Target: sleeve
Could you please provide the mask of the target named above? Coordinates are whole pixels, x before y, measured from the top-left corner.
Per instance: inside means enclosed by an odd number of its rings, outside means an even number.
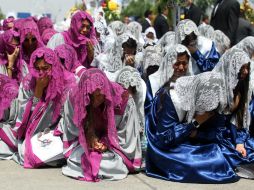
[[[193,124],[190,123],[190,124],[179,122],[179,120],[169,93],[170,92],[167,92],[162,95],[161,99],[157,103],[157,108],[159,104],[162,107],[157,111],[157,115],[156,117],[158,122],[156,128],[157,128],[156,133],[157,138],[159,141],[158,143],[164,147],[174,146],[183,142],[187,140],[189,137],[193,129],[195,128]]]
[[[162,33],[161,32],[162,36],[169,31],[169,26],[166,19],[165,18],[164,22],[161,23],[161,31]]]
[[[59,126],[60,124],[59,129],[60,127],[63,133],[63,144],[64,154],[65,158],[68,158],[71,154],[74,148],[78,145],[78,141],[79,131],[75,124],[74,125],[73,116],[73,112],[74,114],[73,108],[69,99],[67,99],[64,105],[64,108],[63,117],[60,121]]]
[[[239,18],[238,20],[240,13],[240,4],[236,1],[230,8],[228,18],[228,26],[229,26],[228,30],[227,34],[228,32],[228,37],[230,38],[231,44],[233,41],[233,45],[235,41],[235,36],[238,26],[239,22]]]
[[[245,144],[246,139],[247,141],[248,134],[246,130],[247,129],[237,129],[236,142],[236,144]]]
[[[220,55],[217,51],[215,47],[214,43],[213,41],[212,47],[207,58],[205,57],[207,56],[203,55],[198,49],[196,52],[192,54],[192,56],[195,60],[197,65],[202,73],[203,72],[214,70],[213,69],[218,62],[220,57]]]

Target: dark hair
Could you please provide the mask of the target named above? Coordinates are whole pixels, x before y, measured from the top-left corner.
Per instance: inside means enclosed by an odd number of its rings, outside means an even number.
[[[122,48],[127,48],[125,47],[130,48],[134,48],[132,49],[136,48],[135,49],[137,48],[137,44],[135,40],[129,37],[129,39],[125,42],[122,44]]]
[[[238,94],[240,94],[240,99],[238,107],[234,112],[236,114],[237,124],[237,128],[242,128],[244,123],[244,117],[246,106],[246,102],[248,101],[248,97],[249,83],[250,73],[247,78],[244,80],[239,80],[237,85],[235,89],[234,90],[234,101],[235,101]],[[238,78],[239,78],[241,73],[239,71]],[[250,62],[249,64],[248,63],[250,69]]]
[[[190,43],[191,41],[192,43],[192,41],[197,39],[197,35],[193,32],[192,33],[188,35],[187,34],[185,38],[181,43],[181,44],[187,47]]]
[[[151,10],[146,10],[144,14],[145,18],[146,18],[153,13]]]
[[[165,3],[161,3],[158,7],[157,9],[159,14],[161,14],[164,10],[168,9],[167,4]]]
[[[209,19],[209,16],[205,14],[202,16],[202,21],[207,20],[205,19]]]

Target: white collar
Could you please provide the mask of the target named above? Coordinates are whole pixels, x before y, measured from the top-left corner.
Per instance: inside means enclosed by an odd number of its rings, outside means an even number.
[[[151,22],[150,19],[146,18],[145,18],[148,22],[151,26]]]

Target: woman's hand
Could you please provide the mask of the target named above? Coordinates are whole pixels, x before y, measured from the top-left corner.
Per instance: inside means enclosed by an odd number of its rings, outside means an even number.
[[[35,92],[34,94],[36,98],[41,98],[43,93],[43,91],[48,85],[50,78],[47,76],[46,76],[36,79],[36,83]]]
[[[214,112],[206,112],[201,115],[197,114],[195,115],[195,119],[199,124],[200,125],[207,121],[209,119],[214,115]]]
[[[107,146],[103,143],[98,141],[100,140],[96,139],[93,143],[93,146],[94,150],[95,150],[102,153],[103,151],[104,153],[107,149]]]
[[[12,54],[8,54],[6,51],[7,54],[8,62],[8,67],[12,68],[18,56],[20,50],[17,46]]]
[[[244,144],[237,144],[236,146],[236,150],[244,157],[248,156],[247,155],[247,152],[244,146]]]
[[[126,53],[125,58],[125,64],[130,66],[134,67],[135,60],[135,56],[133,55],[127,55]]]

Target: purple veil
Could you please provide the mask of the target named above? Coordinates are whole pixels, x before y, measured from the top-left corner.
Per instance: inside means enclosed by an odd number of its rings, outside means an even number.
[[[49,28],[53,29],[53,24],[51,19],[47,17],[43,17],[39,19],[37,23],[40,35],[41,35],[43,34],[44,30]]]
[[[69,71],[70,72],[74,73],[76,68],[80,66],[81,66],[80,62],[78,61],[77,54],[74,48],[71,46],[67,44],[63,44],[58,46],[55,48],[55,51],[59,58],[64,60],[64,65],[65,69]]]
[[[74,114],[73,118],[74,122],[79,129],[79,141],[84,150],[84,153],[81,157],[81,166],[83,171],[84,177],[80,180],[91,181],[97,181],[99,180],[97,176],[99,171],[100,162],[102,157],[101,153],[99,153],[89,149],[88,146],[84,130],[84,126],[87,119],[88,114],[86,108],[90,103],[90,96],[95,90],[100,89],[101,93],[105,95],[105,107],[102,113],[105,120],[107,124],[106,129],[106,135],[104,138],[108,148],[117,152],[123,159],[129,170],[133,170],[134,168],[131,162],[120,150],[116,128],[115,124],[114,113],[114,109],[116,102],[119,103],[123,101],[120,94],[116,95],[117,92],[121,91],[113,89],[121,86],[114,83],[114,85],[108,80],[106,76],[101,70],[97,69],[88,69],[82,76],[76,89],[70,94],[70,98],[74,109]]]
[[[68,31],[66,31],[62,33],[64,37],[65,43],[72,46],[76,51],[77,53],[78,59],[81,63],[81,64],[87,68],[91,67],[90,66],[87,59],[87,52],[86,45],[88,41],[92,42],[93,45],[97,44],[96,35],[94,25],[94,21],[90,14],[89,14],[86,12],[82,11],[78,11],[78,12],[74,14],[71,20],[71,25]],[[83,35],[79,33],[79,31],[82,25],[82,20],[84,20],[86,19],[90,22],[91,26],[90,33],[86,36]]]

